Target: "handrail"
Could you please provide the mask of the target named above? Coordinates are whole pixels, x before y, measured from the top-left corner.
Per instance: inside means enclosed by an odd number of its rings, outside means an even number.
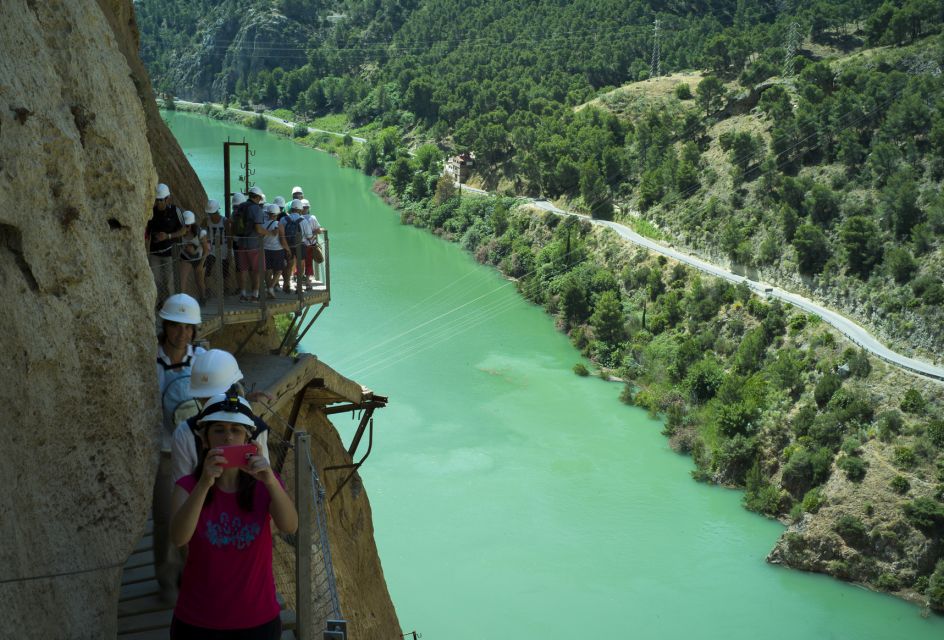
[[[319,305],[326,306],[330,299],[330,255],[327,230],[322,230],[323,243],[318,243],[318,236],[314,236],[324,258],[322,264],[306,259],[309,249],[299,240],[294,248],[299,258],[292,258],[286,268],[275,276],[271,294],[267,292],[265,269],[265,250],[260,246],[257,259],[263,273],[258,300],[242,300],[237,261],[239,256],[234,248],[235,237],[230,235],[215,239],[221,244],[215,246],[211,237],[210,252],[200,262],[187,267],[182,266],[180,243],[174,243],[170,257],[150,257],[151,270],[157,290],[157,309],[171,293],[181,292],[181,274],[186,277],[186,292],[201,302],[202,324],[201,336],[205,336],[229,324],[243,324],[249,322],[264,322],[275,313],[294,313],[297,321],[310,306]],[[195,269],[204,269],[205,283],[202,295],[196,282]],[[254,283],[249,283],[248,292],[253,291]],[[311,276],[305,275],[309,263]]]

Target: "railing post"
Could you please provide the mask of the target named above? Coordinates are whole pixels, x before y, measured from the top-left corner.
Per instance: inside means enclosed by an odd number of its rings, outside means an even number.
[[[329,242],[328,231],[324,230],[324,245],[323,258],[325,274],[324,279],[325,289],[330,297],[330,259]]]
[[[312,581],[311,568],[313,535],[312,520],[314,498],[312,476],[313,471],[310,459],[310,437],[307,431],[295,431],[294,453],[295,465],[295,494],[297,511],[299,515],[299,521],[296,539],[296,633],[298,640],[314,640],[315,636],[312,611]]]

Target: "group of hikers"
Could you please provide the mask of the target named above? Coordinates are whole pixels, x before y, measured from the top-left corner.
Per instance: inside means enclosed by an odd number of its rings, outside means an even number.
[[[261,294],[273,300],[278,292],[291,293],[293,281],[297,292],[313,289],[319,279],[319,266],[325,259],[317,237],[325,232],[314,214],[301,186],[293,186],[291,202],[280,196],[266,204],[266,196],[258,186],[251,187],[246,194],[238,191],[231,196],[231,216],[224,216],[219,201],[210,199],[206,204],[204,225],[198,224],[194,212],[181,209],[174,204],[169,187],[162,183],[157,185],[152,216],[146,226],[146,242],[149,260],[160,299],[175,293],[175,263],[180,292],[193,293],[202,305],[208,297],[220,293],[236,293],[225,289],[234,263],[238,280],[239,301],[258,302]],[[218,261],[220,265],[223,291],[208,290],[207,284]]]
[[[202,319],[199,301],[182,292],[165,299],[158,314],[161,321],[157,353],[157,372],[163,413],[159,464],[153,493],[153,530],[155,573],[163,600],[176,603],[170,631],[171,640],[214,639],[277,640],[281,635],[280,608],[276,595],[272,561],[273,543],[270,522],[284,533],[295,533],[299,517],[279,475],[271,468],[267,424],[254,413],[250,401],[272,401],[266,393],[246,394],[242,384],[243,376],[235,356],[221,349],[205,349],[194,342]],[[158,231],[169,236],[173,231]]]

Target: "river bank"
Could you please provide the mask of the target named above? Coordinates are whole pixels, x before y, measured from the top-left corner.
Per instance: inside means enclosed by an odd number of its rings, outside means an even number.
[[[614,236],[583,221],[568,226],[567,219],[488,198],[472,206],[402,207],[382,181],[375,190],[391,205],[400,209],[402,222],[426,228],[445,239],[458,242],[481,262],[493,265],[516,282],[520,293],[546,310],[583,354],[599,365],[604,378],[615,368],[626,383],[622,399],[666,418],[665,434],[676,451],[693,455],[698,480],[746,489],[744,507],[783,520],[789,527],[769,555],[768,561],[830,575],[937,609],[944,609],[944,593],[930,587],[944,580],[936,525],[927,527],[913,511],[926,508],[943,517],[944,475],[938,468],[944,432],[938,428],[940,411],[924,399],[939,399],[937,384],[911,376],[865,355],[814,316],[758,298],[745,286],[703,279],[683,265],[624,246]],[[921,410],[905,409],[907,390],[923,399]],[[541,269],[558,268],[565,276],[543,277]],[[896,545],[885,543],[894,529]]]
[[[214,103],[197,103],[175,99],[158,102],[163,112],[176,111],[203,115],[215,120],[232,123],[256,130],[264,130],[314,150],[328,153],[338,158],[341,166],[356,167],[358,147],[367,141],[363,138],[344,133],[326,131],[305,126],[307,133],[300,135],[293,123],[264,112],[257,113],[244,110],[230,108]]]

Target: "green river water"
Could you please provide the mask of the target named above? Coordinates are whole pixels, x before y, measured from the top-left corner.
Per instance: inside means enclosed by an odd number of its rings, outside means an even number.
[[[375,533],[387,583],[404,631],[418,630],[426,640],[620,638],[659,639],[944,639],[944,617],[922,618],[919,607],[828,578],[767,565],[764,559],[783,527],[741,508],[741,493],[696,483],[690,478],[691,460],[671,452],[656,420],[618,401],[620,386],[574,375],[570,369],[581,358],[542,310],[525,302],[495,270],[479,265],[459,248],[424,231],[400,225],[398,215],[370,192],[371,180],[353,170],[340,169],[333,158],[273,136],[187,114],[164,114],[212,198],[222,198],[222,141],[247,139],[254,151],[255,180],[271,200],[300,183],[321,223],[330,230],[332,303],[306,337],[302,347],[391,401],[376,414],[374,449],[361,472],[373,509]],[[345,417],[335,417],[343,438],[348,442],[356,424]]]

